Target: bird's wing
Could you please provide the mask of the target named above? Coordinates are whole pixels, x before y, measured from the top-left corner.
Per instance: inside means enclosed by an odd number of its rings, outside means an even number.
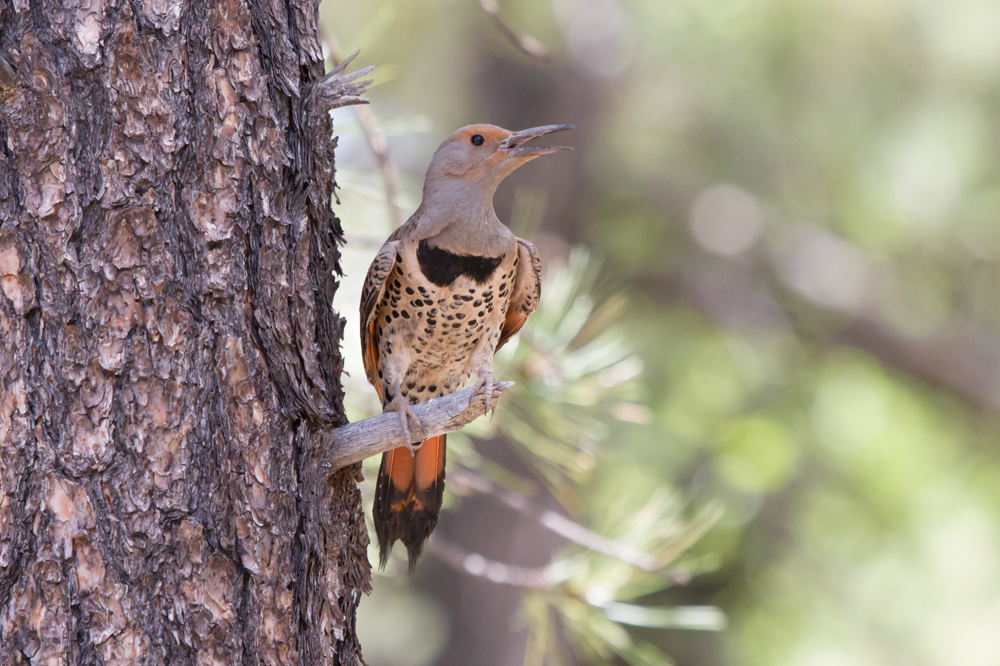
[[[496,350],[500,349],[523,325],[527,318],[537,307],[541,289],[541,266],[537,251],[533,244],[525,240],[518,238],[518,254],[515,279],[511,295],[511,301],[507,311]]]
[[[399,241],[389,240],[382,247],[370,265],[363,288],[360,306],[361,340],[362,355],[367,378],[382,398],[382,393],[378,380],[378,351],[374,341],[376,307],[383,295],[386,279],[399,257]]]

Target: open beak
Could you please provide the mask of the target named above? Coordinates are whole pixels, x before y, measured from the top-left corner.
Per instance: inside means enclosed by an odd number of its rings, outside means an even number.
[[[505,152],[507,157],[536,156],[573,149],[569,147],[557,146],[527,146],[526,143],[541,136],[555,132],[573,129],[572,125],[548,125],[528,129],[513,133],[501,142],[498,149]]]

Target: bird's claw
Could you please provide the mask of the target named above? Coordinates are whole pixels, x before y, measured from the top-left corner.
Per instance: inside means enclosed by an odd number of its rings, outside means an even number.
[[[422,429],[422,425],[411,405],[407,400],[397,393],[396,397],[385,406],[384,412],[393,411],[397,412],[406,447],[413,456],[420,447],[421,443],[414,447],[409,426],[409,422],[410,418],[418,429]]]
[[[490,371],[485,371],[478,373],[479,377],[473,388],[473,393],[470,399],[470,404],[481,391],[485,396],[485,401],[484,416],[488,415],[490,410],[490,405],[492,401],[494,394],[495,379],[493,375]],[[494,405],[493,414],[495,417],[496,410]]]

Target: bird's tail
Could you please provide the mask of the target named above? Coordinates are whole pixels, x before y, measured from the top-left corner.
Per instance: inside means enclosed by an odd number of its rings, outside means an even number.
[[[398,538],[408,549],[409,568],[412,573],[425,543],[438,521],[444,491],[446,435],[441,435],[425,440],[413,457],[404,446],[383,454],[377,482],[373,516],[380,554],[380,568],[384,568],[393,545]]]

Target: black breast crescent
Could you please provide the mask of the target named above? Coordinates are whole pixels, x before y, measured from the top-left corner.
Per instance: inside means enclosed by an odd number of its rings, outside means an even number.
[[[418,246],[417,253],[418,264],[423,275],[431,282],[439,287],[446,287],[452,284],[459,276],[464,275],[481,285],[488,281],[490,277],[503,261],[504,255],[497,257],[484,257],[472,255],[459,255],[437,247],[432,246],[425,241],[421,241]]]

